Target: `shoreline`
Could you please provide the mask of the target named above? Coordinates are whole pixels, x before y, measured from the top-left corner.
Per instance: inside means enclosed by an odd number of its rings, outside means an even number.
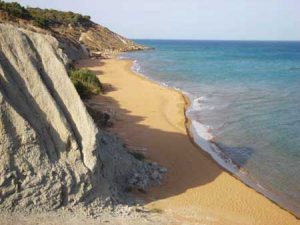
[[[254,182],[253,180],[252,182],[250,177],[248,177],[244,178],[249,180],[244,180],[236,174],[225,167],[224,167],[216,160],[213,157],[209,152],[201,148],[196,142],[194,138],[194,136],[189,128],[191,125],[191,120],[185,113],[186,122],[186,129],[188,136],[193,144],[204,154],[208,154],[206,155],[211,158],[216,164],[218,166],[223,170],[228,173],[234,178],[241,182],[248,187],[252,189],[275,204],[282,209],[286,211],[296,218],[298,220],[300,220],[300,217],[298,216],[292,211],[286,208],[279,203],[271,197],[269,196],[273,195],[276,196],[271,191],[262,187],[260,188],[266,190],[266,193],[263,193],[263,190],[257,190],[259,189],[252,186],[257,186],[257,188],[259,184]],[[186,102],[185,111],[186,113],[186,111],[191,103],[190,99],[182,93],[181,93]],[[237,166],[238,170],[239,169],[241,167]]]
[[[276,203],[245,183],[235,175],[226,170],[214,160],[212,156],[207,152],[199,147],[195,142],[193,137],[189,129],[190,120],[185,113],[190,103],[190,99],[186,96],[182,92],[171,87],[166,87],[154,81],[131,70],[132,61],[126,60],[119,60],[113,59],[104,61],[104,67],[107,67],[103,73],[105,76],[114,74],[111,70],[115,69],[116,64],[120,64],[117,72],[124,72],[124,77],[128,78],[132,75],[137,78],[135,82],[142,83],[138,80],[144,80],[143,85],[147,85],[144,82],[150,83],[149,88],[154,89],[161,89],[163,94],[169,95],[175,92],[182,98],[181,103],[175,108],[184,107],[183,115],[179,116],[183,121],[185,131],[179,131],[187,136],[185,137],[180,136],[180,140],[186,138],[190,144],[186,143],[185,147],[192,148],[189,152],[187,157],[181,150],[176,153],[183,157],[194,162],[189,164],[185,162],[179,161],[175,159],[177,163],[181,163],[185,167],[179,168],[181,165],[174,166],[170,160],[168,154],[164,156],[165,163],[170,163],[176,171],[170,171],[163,185],[168,187],[155,187],[147,194],[147,198],[150,199],[148,206],[153,208],[157,207],[169,211],[171,210],[175,215],[187,218],[186,213],[182,215],[180,211],[184,208],[192,209],[195,214],[199,214],[196,219],[203,221],[203,216],[210,216],[218,219],[212,224],[245,224],[246,222],[250,224],[265,224],[269,215],[274,215],[274,222],[283,221],[279,224],[299,224],[294,215],[289,212]],[[205,169],[207,174],[194,175],[194,181],[185,178],[186,182],[198,183],[197,179],[206,181],[198,185],[194,185],[184,191],[179,192],[173,196],[167,197],[160,197],[162,192],[169,196],[170,188],[174,188],[170,182],[176,183],[181,186],[185,184],[176,181],[176,172],[183,174],[190,174],[186,171],[182,172],[181,169],[187,170],[186,165],[193,167],[195,173]],[[125,127],[119,124],[117,128],[113,130],[122,137],[125,136],[125,142],[130,141],[134,138],[128,138],[128,134],[123,131],[132,132],[132,129]],[[120,103],[125,101],[123,98],[124,92],[120,95],[108,94]],[[161,155],[154,152],[149,159],[156,161],[161,159]],[[115,84],[121,80],[112,80],[107,76],[107,81],[110,80],[111,84]],[[259,201],[264,205],[268,205],[269,210],[260,207]],[[193,157],[201,159],[199,163],[204,165],[197,165],[196,161]],[[126,110],[132,112],[133,106],[128,107],[126,104]],[[202,199],[207,197],[207,193],[210,193],[212,199],[208,198],[204,200]],[[178,126],[174,126],[175,130],[183,128]],[[129,126],[129,122],[120,121]],[[156,92],[152,90],[147,90],[153,92],[156,96]],[[236,195],[232,195],[232,192],[236,192]],[[99,67],[102,72],[103,66]],[[125,85],[119,84],[121,88]],[[196,147],[198,153],[194,152]],[[102,82],[102,75],[99,75]],[[147,144],[152,146],[152,142]],[[170,176],[174,177],[170,181]],[[134,80],[131,76],[130,81]],[[181,108],[178,113],[182,112]],[[114,67],[110,66],[114,63]],[[226,209],[231,207],[231,210]],[[242,223],[235,223],[239,221]],[[212,209],[211,204],[214,206]],[[106,64],[112,64],[109,66]],[[127,102],[128,104],[133,102]],[[167,141],[164,139],[161,141]],[[176,106],[172,105],[173,108]]]
[[[243,176],[239,176],[238,171],[242,168],[236,164],[230,165],[224,161],[224,159],[216,153],[209,150],[205,150],[196,142],[195,137],[192,133],[191,129],[192,125],[192,121],[186,113],[189,109],[192,103],[192,101],[184,91],[175,87],[171,87],[153,79],[146,75],[134,70],[133,68],[135,60],[123,58],[115,58],[118,60],[131,61],[131,65],[130,69],[133,74],[139,77],[162,87],[178,93],[181,95],[185,103],[184,108],[185,126],[187,134],[192,144],[202,152],[202,154],[206,154],[211,160],[215,162],[218,167],[228,173],[233,177],[248,187],[252,189],[275,204],[282,209],[288,212],[298,220],[300,220],[300,215],[298,216],[292,209],[296,211],[297,207],[293,206],[292,202],[288,202],[288,199],[285,199],[284,196],[277,195],[269,189],[262,186],[251,177],[249,176],[248,172]],[[216,157],[220,157],[221,159],[214,158],[213,154],[216,154]],[[207,141],[210,143],[215,144],[214,142]]]

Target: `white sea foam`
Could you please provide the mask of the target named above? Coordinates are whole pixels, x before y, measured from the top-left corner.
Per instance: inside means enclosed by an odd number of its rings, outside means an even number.
[[[170,87],[169,86],[167,83],[163,82],[161,82],[162,85],[166,87]]]
[[[193,100],[191,109],[194,111],[200,111],[201,109],[202,102],[201,104],[201,102],[204,98],[205,97],[201,97],[197,98]]]
[[[132,70],[138,73],[142,72],[141,71],[141,67],[136,59],[135,61],[134,59],[133,63]]]
[[[174,89],[183,93],[184,93],[182,89],[177,87],[174,87]]]
[[[211,106],[207,104],[207,98],[204,96],[200,96],[202,97],[195,98],[192,103],[190,110],[191,111],[196,111],[209,110],[213,110],[216,108],[213,106]]]
[[[226,157],[221,149],[213,142],[214,138],[214,137],[210,130],[211,130],[209,126],[199,123],[198,121],[192,120],[190,129],[194,140],[196,144],[200,146],[203,150],[209,153],[215,161],[216,161],[223,167],[229,171],[233,173],[238,173],[238,167],[234,164],[230,158]]]
[[[212,141],[214,137],[210,131],[210,130],[209,126],[207,126],[195,120],[192,120],[191,123],[191,128],[190,128],[195,142],[204,150],[211,153],[213,149],[212,148],[210,140],[211,141]]]
[[[209,132],[210,128],[210,127],[206,125],[200,123],[194,120],[192,121],[192,125],[196,133],[202,138],[206,141],[210,141],[215,137]]]
[[[124,56],[120,55],[118,56],[117,57],[117,58],[122,60],[123,59],[128,59]]]

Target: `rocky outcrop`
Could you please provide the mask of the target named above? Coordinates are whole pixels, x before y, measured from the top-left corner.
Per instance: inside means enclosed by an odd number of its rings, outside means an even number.
[[[79,39],[81,43],[82,43],[90,49],[92,53],[103,52],[101,53],[114,52],[134,51],[137,50],[144,50],[148,49],[148,47],[142,46],[111,31],[107,28],[100,25],[94,24],[90,27],[84,32],[82,32]]]
[[[123,191],[128,187],[144,188],[159,181],[161,177],[156,175],[163,172],[158,165],[139,161],[129,154],[120,140],[116,137],[99,130],[88,113],[69,78],[64,65],[70,60],[61,48],[61,42],[52,36],[29,31],[9,25],[0,24],[0,209],[13,210],[51,210],[66,205],[82,203],[87,204],[97,199],[101,201],[109,196],[115,201],[125,201],[126,196]],[[133,183],[133,177],[139,177]]]

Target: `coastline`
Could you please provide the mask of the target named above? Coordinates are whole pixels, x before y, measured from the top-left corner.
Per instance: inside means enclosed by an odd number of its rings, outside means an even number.
[[[281,205],[275,200],[276,198],[275,194],[271,193],[270,190],[268,190],[262,187],[260,187],[258,183],[256,183],[249,178],[251,177],[246,177],[247,175],[245,177],[245,178],[240,177],[236,174],[230,170],[223,166],[212,156],[210,152],[203,149],[196,142],[194,136],[191,131],[190,129],[191,125],[191,120],[185,113],[186,123],[186,131],[190,140],[203,154],[208,154],[206,155],[212,159],[212,160],[216,162],[216,165],[220,167],[223,170],[228,173],[239,181],[243,183],[243,184],[257,192],[257,194],[259,194],[266,198],[275,204],[283,210],[287,211],[289,213],[293,216],[298,220],[300,220],[300,217],[298,216],[290,210]],[[186,102],[185,111],[186,112],[191,104],[191,100],[183,93],[178,90],[174,89],[177,91],[182,94],[182,96]],[[238,170],[241,167],[237,167]]]
[[[276,194],[276,191],[269,188],[264,187],[252,177],[249,175],[248,171],[243,170],[239,165],[234,162],[230,161],[230,163],[225,161],[229,159],[226,155],[225,158],[214,151],[211,146],[207,148],[201,144],[197,142],[197,134],[193,134],[192,119],[187,115],[188,111],[193,103],[192,97],[189,97],[190,94],[178,88],[170,86],[155,80],[139,71],[141,69],[135,69],[136,65],[136,60],[116,56],[114,57],[120,60],[130,60],[132,64],[130,70],[136,75],[146,80],[155,84],[179,93],[185,101],[184,110],[186,132],[191,141],[194,145],[200,151],[216,163],[216,165],[220,167],[220,169],[224,170],[239,181],[248,187],[252,189],[272,202],[282,209],[288,212],[298,220],[300,220],[300,209],[290,198],[289,200],[279,194],[280,193]],[[219,146],[212,140],[212,141],[203,140],[205,145],[214,145],[214,147],[221,151]]]
[[[125,70],[125,76],[129,76],[133,75],[137,81],[142,79],[145,82],[151,83],[150,88],[156,87],[158,89],[162,89],[166,92],[176,93],[176,98],[172,97],[172,99],[179,102],[171,103],[174,110],[174,103],[177,108],[177,112],[180,122],[177,117],[174,124],[174,118],[169,118],[165,115],[161,116],[171,125],[172,132],[177,131],[185,136],[179,136],[183,140],[188,139],[189,144],[184,145],[184,147],[192,148],[189,152],[190,156],[186,158],[193,161],[190,166],[195,174],[200,169],[206,169],[209,174],[210,179],[203,177],[203,174],[198,176],[199,179],[205,180],[205,182],[197,185],[188,185],[178,192],[166,196],[161,194],[161,192],[168,192],[171,184],[176,186],[178,182],[174,184],[174,178],[170,180],[171,175],[167,175],[166,181],[168,184],[163,184],[162,187],[155,187],[148,193],[146,197],[149,207],[162,209],[181,219],[214,224],[300,224],[294,216],[266,198],[258,192],[242,182],[239,178],[227,171],[215,161],[211,155],[199,147],[195,142],[189,128],[191,122],[185,113],[191,101],[181,92],[173,88],[163,86],[156,82],[151,80],[146,77],[131,71],[132,61],[111,59],[112,60],[105,60],[103,65],[92,65],[88,62],[82,64],[92,70],[99,71],[100,80],[103,81],[102,76],[107,76],[104,82],[113,86],[119,86],[108,76],[113,74],[113,68],[104,68],[111,63],[118,68]],[[143,145],[143,142],[136,143],[137,141],[130,138],[126,132],[129,128],[122,126],[122,122],[128,125],[129,121],[125,121],[117,121],[118,126],[111,130],[116,133],[132,145]],[[163,164],[167,162],[160,162],[160,154],[151,153],[145,157],[158,162],[170,169],[167,174],[173,170]],[[117,99],[121,103],[124,98],[119,96],[110,95],[111,91],[103,96]],[[208,164],[201,167],[194,164],[197,160],[192,157],[200,158],[203,163]],[[128,106],[124,108],[128,111],[133,112],[132,107]],[[102,97],[98,97],[91,100],[98,102]],[[172,165],[177,170],[188,168],[176,168],[180,165]],[[192,183],[196,182],[197,174],[190,179],[195,179]],[[232,195],[236,190],[236,196],[226,196],[226,194]],[[175,152],[183,157],[183,152]],[[163,111],[164,110],[158,105],[159,110]],[[206,194],[211,193],[211,198]],[[167,159],[168,155],[167,153],[164,158]],[[172,112],[172,110],[167,110],[167,112]],[[204,188],[200,186],[210,186]],[[147,146],[148,149],[153,146]],[[181,165],[189,165],[185,163]],[[264,204],[265,208],[261,208]],[[197,149],[197,154],[194,150]],[[224,207],[226,209],[220,210]],[[184,186],[185,184],[179,184]]]

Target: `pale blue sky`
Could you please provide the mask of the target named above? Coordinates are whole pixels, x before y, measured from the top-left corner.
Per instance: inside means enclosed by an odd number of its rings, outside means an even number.
[[[118,33],[130,38],[169,39],[202,39],[225,40],[300,40],[300,0],[50,0],[16,0],[23,5],[35,6],[43,8],[52,8],[77,12],[91,16],[92,20],[105,26]]]

